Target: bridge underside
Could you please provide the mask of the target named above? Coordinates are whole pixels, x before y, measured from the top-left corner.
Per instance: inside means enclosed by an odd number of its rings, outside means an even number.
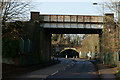
[[[101,36],[102,32],[102,29],[90,29],[76,28],[44,28],[44,29],[47,33],[54,34],[100,34]]]

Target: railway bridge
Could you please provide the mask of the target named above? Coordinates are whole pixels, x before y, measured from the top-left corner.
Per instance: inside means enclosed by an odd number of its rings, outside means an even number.
[[[44,61],[46,62],[51,60],[51,38],[52,34],[99,34],[99,37],[101,37],[103,26],[103,16],[99,16],[85,15],[63,15],[47,14],[49,15],[45,14],[41,14],[38,12],[31,12],[31,19],[25,30],[31,34],[30,37],[30,39],[32,43],[32,52],[33,54],[37,54],[38,57],[39,55],[39,59],[40,61]]]

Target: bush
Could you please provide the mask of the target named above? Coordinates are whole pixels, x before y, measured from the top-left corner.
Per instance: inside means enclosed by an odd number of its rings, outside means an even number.
[[[120,77],[120,70],[118,70],[116,75],[118,76],[116,77]]]
[[[14,39],[7,37],[6,39],[6,37],[2,39],[2,57],[5,58],[13,58],[17,56],[20,48],[19,45],[20,43],[18,39]]]

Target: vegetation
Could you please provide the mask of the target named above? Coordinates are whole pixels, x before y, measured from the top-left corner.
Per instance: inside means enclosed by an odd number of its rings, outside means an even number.
[[[84,38],[82,42],[81,52],[84,53],[88,53],[90,51],[93,53],[97,52],[98,54],[100,50],[99,49],[99,35],[97,34],[92,34],[90,37],[87,33],[85,36],[84,34]],[[95,49],[96,46],[96,51]]]
[[[79,44],[81,39],[80,38],[78,35],[74,36],[73,35],[75,34],[70,35],[60,34],[53,34],[52,37],[52,44],[57,44],[55,43],[62,44],[67,44],[72,45],[70,44],[74,45],[78,45]]]
[[[120,7],[119,6],[120,4],[119,0],[109,0],[109,3],[107,2],[104,3],[105,11],[108,11],[109,9],[109,12],[113,13],[113,16],[105,16],[105,26],[109,26],[105,29],[108,29],[104,32],[108,33],[108,37],[112,38],[110,39],[114,48],[113,47],[113,51],[118,51],[120,47],[119,48],[120,36],[120,32],[119,34],[120,28]],[[108,47],[110,51],[111,48],[110,46],[111,46],[110,44]],[[114,43],[113,41],[112,39],[115,39],[114,40]],[[109,36],[111,35],[111,37]]]
[[[17,56],[18,56],[19,50],[19,46],[20,48],[19,44],[20,44],[19,40],[22,35],[21,33],[24,26],[21,21],[29,20],[28,19],[28,15],[27,15],[30,10],[31,6],[30,1],[23,2],[19,0],[1,0],[0,3],[0,11],[1,9],[0,14],[0,26],[2,26],[2,39],[3,37],[2,42],[2,57],[5,58],[12,58],[12,59]]]
[[[0,4],[1,12],[0,19],[2,23],[2,30],[3,34],[2,32],[2,37],[6,37],[5,36],[10,34],[13,35],[21,37],[19,36],[20,34],[20,30],[22,30],[17,28],[21,26],[21,22],[20,24],[17,22],[17,24],[13,23],[16,21],[20,21],[28,20],[28,16],[27,15],[30,10],[31,6],[30,1],[26,2],[28,1],[24,2],[21,2],[20,0],[1,0]]]
[[[5,38],[3,38],[2,45],[3,46],[2,51],[3,51],[2,54],[3,58],[11,58],[12,59],[16,57],[17,56],[18,56],[19,51],[20,53],[19,48],[20,50],[19,46],[20,48],[19,44],[20,44],[19,40],[15,39],[12,39],[9,37]]]
[[[102,46],[101,51],[102,49],[101,59],[105,62],[107,62],[107,64],[113,65],[113,63],[117,63],[113,60],[116,60],[116,52],[120,49],[119,45],[120,39],[120,32],[119,34],[120,28],[120,6],[119,8],[120,3],[119,0],[110,0],[106,2],[103,2],[102,5],[102,11],[99,12],[102,12],[104,17],[103,20],[104,24],[103,24],[104,26],[101,39],[101,48]]]
[[[120,70],[118,70],[116,76],[120,78]]]
[[[31,7],[30,1],[27,1],[23,2],[20,0],[1,0],[0,4],[1,12],[1,16],[3,24],[5,25],[5,22],[9,22],[14,21],[20,20],[18,21],[23,20],[21,21],[28,19],[28,16],[25,14],[28,14],[28,10],[29,12]]]

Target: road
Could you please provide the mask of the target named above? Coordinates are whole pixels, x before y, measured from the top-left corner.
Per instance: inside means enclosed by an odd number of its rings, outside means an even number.
[[[35,79],[40,80],[79,80],[83,79],[84,80],[86,77],[86,79],[90,79],[92,80],[96,79],[98,80],[99,76],[98,78],[98,72],[97,74],[96,68],[93,64],[86,59],[76,59],[75,61],[69,58],[68,59],[64,58],[59,58],[60,61],[61,59],[61,63],[48,67],[38,70],[25,74],[24,74],[20,76],[8,77],[12,79],[10,80],[37,80]]]
[[[54,80],[52,79],[59,80],[82,80],[83,79],[84,80],[85,79],[98,80],[99,78],[97,70],[95,66],[96,65],[94,65],[89,61],[85,59],[79,59],[81,60],[77,59],[78,60],[74,61],[74,65],[70,67],[65,69],[64,71],[60,71],[57,73],[46,78],[48,79],[45,80]]]

